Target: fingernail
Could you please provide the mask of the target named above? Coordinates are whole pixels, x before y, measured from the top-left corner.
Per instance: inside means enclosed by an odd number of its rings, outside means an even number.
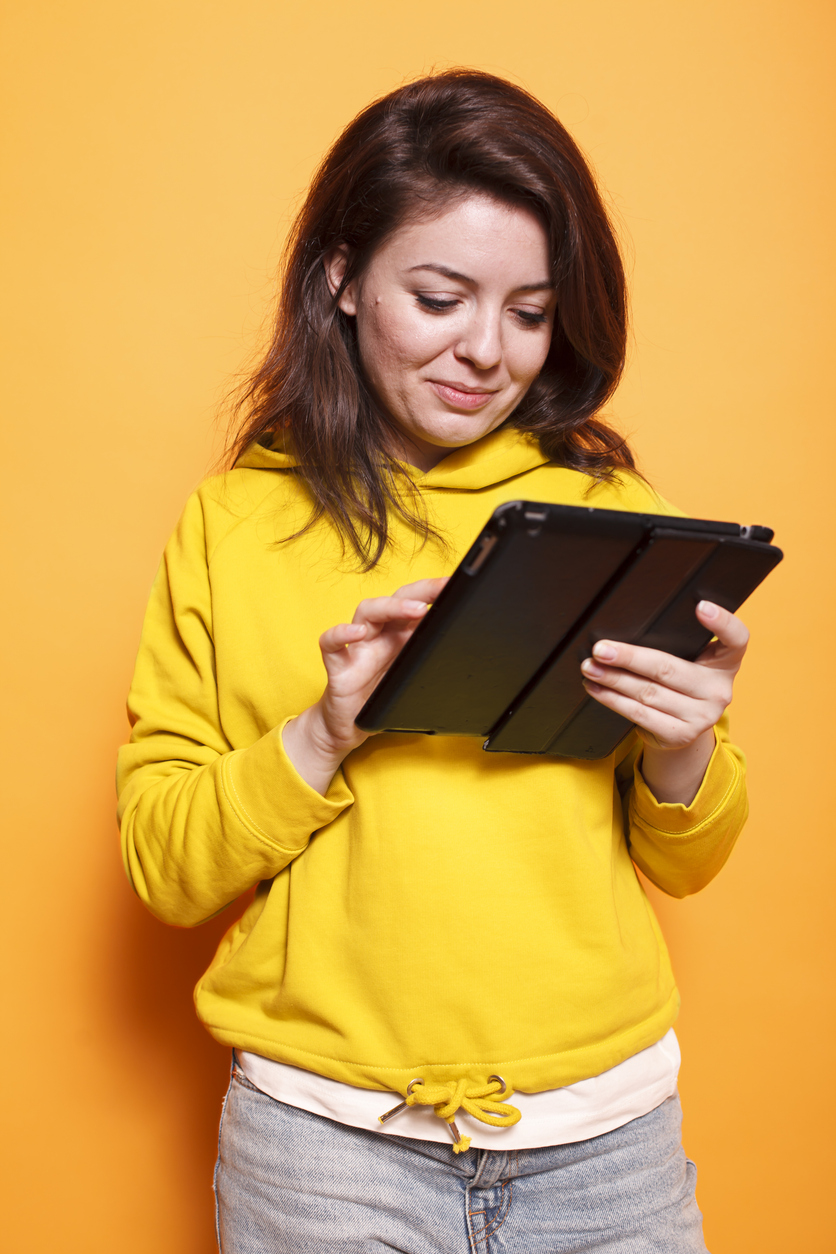
[[[604,673],[602,668],[597,665],[592,659],[586,659],[581,663],[581,668],[584,673],[588,675],[599,676]]]
[[[428,603],[426,602],[415,600],[408,600],[405,604],[409,606],[414,610],[423,611],[428,608]]]
[[[716,618],[718,614],[718,607],[712,603],[704,600],[702,600],[698,603],[697,608],[702,615],[707,618],[710,619]]]
[[[616,656],[616,650],[613,645],[605,642],[597,642],[593,648],[593,655],[600,660],[609,661],[613,660]]]

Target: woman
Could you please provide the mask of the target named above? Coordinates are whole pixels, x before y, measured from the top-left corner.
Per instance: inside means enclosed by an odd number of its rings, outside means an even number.
[[[129,704],[134,733],[119,762],[120,810],[126,868],[137,893],[163,921],[196,926],[255,885],[255,899],[229,931],[196,991],[197,1012],[214,1037],[234,1049],[216,1176],[221,1251],[349,1250],[456,1251],[704,1250],[693,1175],[680,1145],[674,1020],[679,1003],[663,939],[632,864],[674,896],[698,890],[721,868],[746,817],[742,757],[728,742],[724,714],[748,636],[739,619],[705,602],[696,613],[718,638],[695,663],[607,641],[582,668],[588,692],[638,725],[612,758],[594,762],[486,753],[469,738],[363,734],[353,719],[497,504],[514,498],[670,513],[634,470],[628,446],[596,415],[620,378],[625,346],[625,283],[610,225],[584,158],[555,118],[522,90],[489,75],[457,70],[414,83],[373,104],[354,120],[325,159],[292,232],[274,342],[248,389],[231,472],[206,482],[186,506],[153,590]]]

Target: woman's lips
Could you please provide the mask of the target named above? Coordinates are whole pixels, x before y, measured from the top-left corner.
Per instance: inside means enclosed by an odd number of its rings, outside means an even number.
[[[495,393],[491,391],[464,391],[450,384],[435,381],[431,381],[431,385],[443,401],[460,409],[476,409],[486,404]]]

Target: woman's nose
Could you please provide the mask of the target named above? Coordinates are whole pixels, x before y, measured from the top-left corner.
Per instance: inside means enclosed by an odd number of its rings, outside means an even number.
[[[456,356],[467,361],[480,370],[487,370],[497,365],[501,361],[502,351],[499,317],[486,311],[482,313],[475,313],[469,322],[455,349]]]

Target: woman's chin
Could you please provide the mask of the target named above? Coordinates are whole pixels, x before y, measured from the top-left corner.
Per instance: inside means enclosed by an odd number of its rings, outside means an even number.
[[[476,442],[501,425],[505,416],[489,415],[483,412],[466,414],[446,413],[434,421],[430,420],[406,432],[407,436],[423,446],[437,448],[447,454],[457,449]]]

